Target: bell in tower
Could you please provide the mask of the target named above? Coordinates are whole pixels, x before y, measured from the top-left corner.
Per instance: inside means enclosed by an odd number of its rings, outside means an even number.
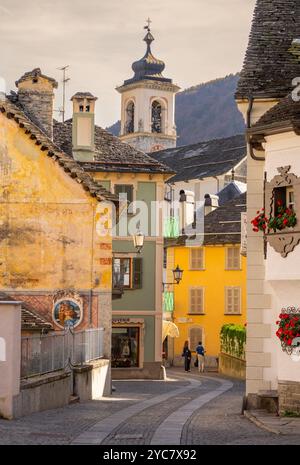
[[[158,150],[175,147],[177,138],[174,116],[175,110],[175,95],[180,89],[177,85],[173,84],[172,79],[164,78],[163,73],[165,66],[164,62],[154,57],[152,53],[151,46],[154,39],[149,26],[151,22],[148,18],[145,28],[147,32],[144,40],[147,46],[145,55],[140,60],[136,61],[132,64],[132,69],[134,73],[133,77],[124,81],[123,85],[117,88],[118,91],[121,95],[121,129],[120,138],[134,147],[144,152],[152,152]]]

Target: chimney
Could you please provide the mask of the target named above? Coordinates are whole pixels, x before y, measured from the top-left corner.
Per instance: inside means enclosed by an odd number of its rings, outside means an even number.
[[[35,69],[26,73],[15,83],[18,90],[18,102],[22,105],[25,112],[33,122],[43,130],[51,140],[53,138],[53,114],[54,92],[54,88],[57,88],[58,84],[54,79],[42,74],[40,68]]]
[[[94,161],[94,153],[95,123],[94,119],[95,113],[95,103],[98,97],[94,97],[90,92],[78,92],[70,99],[73,103],[72,135],[72,142],[73,158],[77,161],[86,162],[90,162]]]
[[[218,208],[219,204],[219,198],[217,195],[209,194],[205,194],[204,210],[204,214],[205,216],[209,213],[213,211]]]
[[[184,233],[187,227],[192,225],[194,222],[195,200],[195,195],[193,191],[181,190],[180,191],[180,195],[179,199],[180,205],[180,230]]]

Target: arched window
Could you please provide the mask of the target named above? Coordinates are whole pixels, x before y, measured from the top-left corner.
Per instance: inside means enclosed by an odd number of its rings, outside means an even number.
[[[155,100],[152,104],[151,113],[152,132],[155,133],[161,133],[163,132],[162,127],[162,106],[160,102]]]
[[[132,101],[130,101],[127,106],[126,108],[125,115],[125,134],[129,134],[134,132],[134,112],[135,114],[134,102]]]

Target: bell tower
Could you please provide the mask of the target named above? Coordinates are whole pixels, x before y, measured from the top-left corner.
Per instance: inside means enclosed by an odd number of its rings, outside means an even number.
[[[175,147],[177,138],[174,116],[175,110],[175,95],[180,89],[177,85],[173,84],[172,79],[165,78],[162,74],[165,67],[164,62],[154,57],[151,50],[151,45],[154,39],[150,29],[150,19],[148,19],[145,27],[147,33],[143,40],[146,42],[147,47],[144,57],[132,64],[134,75],[131,79],[125,80],[122,86],[118,87],[117,90],[121,95],[121,126],[120,139],[125,142],[142,151],[147,153],[159,150]]]

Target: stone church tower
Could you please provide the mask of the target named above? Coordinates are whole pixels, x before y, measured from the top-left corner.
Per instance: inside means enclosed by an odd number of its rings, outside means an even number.
[[[175,95],[180,89],[178,86],[173,84],[172,79],[168,79],[163,77],[162,73],[165,67],[164,62],[154,57],[151,51],[151,44],[154,38],[150,30],[150,19],[146,27],[147,33],[144,39],[147,45],[147,49],[144,57],[133,63],[132,68],[134,72],[134,76],[130,79],[124,81],[123,85],[117,88],[122,97],[121,108],[121,126],[120,139],[128,143],[134,147],[145,152],[150,152],[175,147],[177,137],[174,119],[175,105]]]

